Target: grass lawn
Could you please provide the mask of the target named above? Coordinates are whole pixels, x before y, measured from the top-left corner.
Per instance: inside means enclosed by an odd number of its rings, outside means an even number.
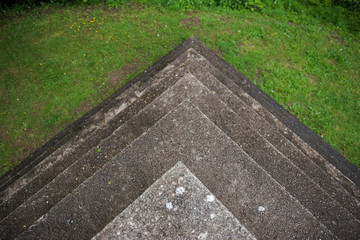
[[[176,11],[162,10],[137,4],[111,9],[104,5],[59,7],[54,5],[40,7],[18,17],[3,17],[0,23],[0,91],[1,96],[0,119],[0,176],[68,125],[105,99],[123,85],[190,36],[194,35],[257,85],[323,138],[353,163],[360,168],[360,43],[356,35],[328,24],[295,23],[255,12],[245,10],[237,11],[226,9],[198,10],[180,10]]]

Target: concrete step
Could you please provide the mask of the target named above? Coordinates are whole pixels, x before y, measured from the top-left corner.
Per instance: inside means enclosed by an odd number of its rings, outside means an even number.
[[[77,144],[82,141],[82,138],[86,137],[97,129],[101,129],[102,126],[105,125],[125,107],[127,106],[126,100],[130,100],[130,104],[136,98],[140,97],[141,93],[147,87],[142,85],[151,86],[153,77],[165,68],[165,66],[176,66],[175,61],[181,61],[180,55],[190,47],[192,40],[188,39],[165,56],[161,58],[150,67],[125,86],[120,89],[102,103],[97,106],[50,140],[43,146],[38,149],[18,165],[4,175],[0,177],[0,202],[10,194],[17,191],[17,188],[20,188],[30,182],[33,176],[35,176],[45,168],[42,164],[49,162],[50,166],[54,160],[46,160],[51,155],[56,155],[56,158],[63,158],[61,155],[69,152],[77,154],[82,148],[76,150],[72,149],[73,144]],[[9,192],[9,186],[11,186],[18,181],[17,187],[13,187]],[[89,140],[94,141],[90,136]],[[128,94],[133,95],[128,98]],[[31,173],[27,172],[34,171]]]
[[[274,220],[269,222],[279,229],[273,230],[266,229],[262,231],[259,226],[252,226],[257,220],[241,220],[242,213],[236,213],[236,207],[231,208],[230,196],[235,190],[229,193],[227,187],[221,194],[228,194],[225,202],[213,191],[210,183],[214,184],[214,173],[205,181],[189,167],[194,161],[184,163],[219,199],[245,227],[249,229],[256,237],[266,238],[270,230],[274,238],[279,234],[284,237],[295,236],[296,229],[308,229],[300,236],[315,236],[354,239],[359,235],[359,189],[356,184],[357,173],[345,166],[341,172],[318,153],[318,149],[301,138],[295,130],[291,129],[277,118],[276,114],[283,112],[275,107],[275,111],[270,111],[264,103],[255,99],[240,86],[238,77],[230,70],[222,69],[214,55],[195,39],[189,39],[174,52],[164,58],[171,60],[156,64],[157,68],[151,67],[155,73],[148,81],[144,78],[133,93],[129,90],[127,104],[124,97],[119,97],[121,111],[115,111],[110,108],[103,110],[101,115],[111,116],[111,120],[102,125],[108,132],[100,137],[97,143],[89,144],[85,141],[78,143],[75,138],[67,143],[88,145],[88,152],[83,152],[70,160],[44,159],[38,166],[15,181],[3,192],[6,200],[0,206],[2,216],[6,216],[0,224],[1,239],[14,238],[20,234],[24,237],[35,229],[41,229],[55,223],[54,228],[60,227],[62,223],[58,223],[60,210],[70,214],[75,214],[63,204],[88,182],[107,171],[112,171],[114,175],[116,170],[109,168],[109,160],[118,155],[122,155],[127,148],[155,129],[162,129],[163,119],[177,111],[176,106],[185,101],[181,106],[183,114],[189,114],[186,119],[199,115],[210,123],[213,122],[220,133],[227,135],[236,146],[246,153],[247,159],[270,178],[270,182],[282,189],[281,194],[293,199],[303,210],[297,218],[305,217],[302,221],[310,216],[313,220],[309,221],[317,228],[310,229],[307,224],[291,230],[290,225],[278,226]],[[86,212],[94,222],[93,216],[102,215],[99,225],[95,225],[89,228],[71,230],[75,236],[87,238],[96,234],[108,223],[123,210],[157,179],[172,166],[166,164],[162,171],[155,173],[153,168],[153,179],[145,182],[139,182],[141,189],[135,193],[129,193],[132,197],[105,207],[102,202],[89,199],[96,212]],[[147,174],[148,165],[141,169],[141,162],[126,167],[127,171],[136,175]],[[44,233],[43,237],[55,236],[65,238],[69,235],[61,229],[52,229],[53,233]],[[165,149],[169,152],[177,151],[176,146],[178,140],[173,134],[172,139]],[[151,150],[147,153],[136,148],[144,158],[150,158]],[[98,212],[100,208],[104,208],[104,214],[111,211],[108,217]],[[200,148],[194,139],[186,136],[192,144]],[[56,150],[60,157],[66,144]],[[164,149],[162,145],[157,146],[149,140],[154,148]],[[71,225],[75,220],[68,218],[65,223]],[[286,217],[273,212],[276,219]],[[255,184],[253,191],[263,189]],[[207,140],[209,135],[196,136]],[[286,231],[291,233],[281,235],[278,231]],[[213,165],[219,171],[223,165]],[[158,159],[160,165],[168,160]],[[90,132],[87,136],[91,143],[92,137]],[[87,219],[89,216],[79,216],[79,219]],[[232,179],[241,183],[242,179]],[[111,192],[111,197],[119,194]],[[251,84],[242,79],[251,88]],[[198,160],[200,156],[191,156]],[[126,189],[122,191],[133,191],[133,189]],[[47,217],[53,220],[42,220]],[[186,154],[182,158],[190,158]],[[46,166],[42,171],[40,166]],[[94,190],[94,194],[100,194]]]
[[[232,213],[256,238],[265,239],[315,238],[334,239],[334,235],[325,227],[295,199],[291,196],[229,138],[204,115],[189,103],[185,102],[167,115],[152,128],[136,140],[118,156],[102,168],[54,207],[34,225],[21,235],[18,239],[32,239],[36,238],[47,239],[56,239],[59,235],[66,239],[73,238],[80,239],[91,238],[102,229],[168,170],[180,160]]]
[[[135,201],[123,211],[97,235],[92,239],[137,239],[141,238],[146,239],[162,239],[166,238],[175,239],[179,238],[184,239],[255,239],[249,232],[231,213],[190,171],[183,163],[179,162],[168,171],[152,185]],[[164,230],[164,226],[169,226],[165,229]]]
[[[57,203],[68,194],[72,192],[76,187],[93,174],[105,163],[121,151],[136,138],[142,134],[175,106],[180,103],[181,96],[173,96],[164,100],[157,100],[156,98],[162,93],[184,73],[183,68],[179,67],[170,74],[166,74],[166,81],[160,81],[145,93],[141,98],[133,103],[142,107],[133,108],[140,111],[127,121],[120,125],[120,127],[108,137],[104,139],[95,147],[71,165],[49,183],[36,192],[32,196],[25,200],[18,206],[11,206],[9,200],[8,205],[3,204],[1,212],[10,214],[0,223],[7,229],[6,234],[7,237],[12,237],[25,230],[24,226],[28,227]],[[158,103],[154,105],[148,104],[156,99]],[[10,211],[11,207],[15,209]]]
[[[303,129],[305,126],[292,116],[286,119],[289,123],[289,119],[293,119],[296,122],[289,124],[298,127],[294,130],[288,127],[276,117],[280,112],[282,117],[289,115],[291,115],[276,103],[270,109],[263,106],[272,102],[274,100],[261,98],[262,102],[259,102],[247,93],[243,88],[254,88],[253,84],[247,80],[233,74],[233,70],[228,72],[230,73],[224,74],[223,69],[216,68],[213,64],[218,65],[218,62],[210,61],[212,59],[218,56],[206,56],[209,58],[204,58],[204,56],[199,54],[196,50],[192,49],[189,54],[197,64],[195,65],[189,64],[193,66],[191,72],[200,79],[206,78],[206,74],[210,74],[214,76],[223,84],[252,109],[272,126],[282,135],[299,149],[303,153],[300,155],[306,155],[306,158],[309,159],[319,166],[315,169],[319,171],[320,169],[325,172],[334,180],[335,180],[345,189],[358,200],[360,199],[360,192],[359,185],[356,185],[349,177],[345,175],[323,157],[319,153],[296,134],[297,129]],[[350,164],[354,173],[355,173],[355,181],[359,172],[357,168],[353,169],[354,166]],[[197,50],[200,51],[205,51],[201,48],[205,47],[200,43],[196,43],[200,45]],[[339,197],[339,201],[347,201],[346,197]],[[261,95],[265,94],[258,88],[257,94]],[[262,122],[253,119],[254,123]],[[271,110],[275,108],[276,115]],[[301,162],[298,166],[304,166]],[[206,80],[202,82],[206,85]],[[263,136],[267,136],[267,134],[262,134]],[[316,172],[313,176],[317,176]],[[213,54],[210,50],[208,52]],[[269,139],[273,139],[271,136]],[[331,193],[332,196],[335,193]],[[229,100],[227,103],[230,104]],[[277,107],[281,110],[276,109]],[[320,175],[318,178],[321,179]],[[347,159],[346,162],[348,164]]]
[[[345,234],[350,237],[358,233],[353,229],[358,229],[360,226],[354,217],[343,208],[319,187],[315,184],[295,166],[289,162],[287,158],[280,153],[270,144],[255,132],[235,113],[219,100],[217,96],[198,81],[190,73],[177,82],[173,87],[169,89],[151,104],[153,111],[166,103],[172,102],[175,96],[181,96],[179,101],[189,98],[203,112],[232,138],[251,156],[265,169],[269,172],[272,177],[280,183],[294,196],[316,217],[337,235],[341,236]],[[329,209],[329,212],[324,213],[318,210],[324,208]],[[264,159],[266,153],[270,154]],[[257,147],[255,151],[254,142]],[[237,123],[234,128],[233,123]],[[323,199],[321,203],[317,201]],[[249,141],[250,137],[253,140]],[[283,171],[278,170],[283,168]]]
[[[201,90],[197,90],[194,97],[191,98],[191,102],[196,106],[213,122],[221,129],[277,181],[293,196],[337,236],[346,236],[353,237],[360,234],[360,222],[349,212],[314,182],[271,144],[252,129],[242,118],[229,108],[215,96],[212,91],[202,91],[202,96],[195,96]]]
[[[157,83],[161,81],[166,76],[167,80],[172,76],[170,72],[172,67],[178,71],[175,73],[181,75],[181,71],[178,68],[182,61],[183,57],[178,57],[167,66],[172,66],[165,69],[147,81],[139,81],[122,94],[115,98],[110,108],[103,108],[91,118],[91,123],[81,132],[47,157],[34,168],[29,171],[21,177],[5,190],[1,192],[2,197],[0,207],[0,219],[2,219],[8,214],[51,181],[59,174],[92,148],[96,148],[100,141],[113,133],[113,131],[119,127],[144,107],[148,104],[150,98],[156,97],[150,90],[157,87]],[[162,87],[166,88],[170,81],[168,80]]]
[[[240,99],[234,92],[239,93],[240,91],[239,87],[226,77],[222,76],[222,81],[218,81],[213,75],[220,77],[221,74],[218,69],[212,68],[210,63],[204,59],[198,61],[202,57],[194,55],[193,63],[190,62],[191,69],[191,73],[199,79],[205,86],[234,111],[261,136],[263,137],[300,169],[303,173],[307,175],[333,198],[350,212],[358,219],[360,219],[360,203],[358,199],[360,199],[360,191],[353,183],[351,186],[352,191],[348,192],[332,175],[330,175],[317,165],[306,155],[284,136],[281,134],[282,130],[271,124],[259,115],[254,108],[261,108],[260,104],[253,100],[251,107]],[[203,64],[206,66],[198,66]]]
[[[331,175],[334,175],[339,181],[343,181],[345,188],[347,183],[360,187],[360,173],[358,168],[347,160],[320,137],[303,124],[275,101],[244,76],[209,49],[197,39],[193,37],[189,39],[191,47],[205,58],[214,66],[221,71],[222,75],[228,77],[241,88],[243,93],[238,97],[243,97],[242,99],[251,105],[254,99],[264,107],[256,109],[259,114],[275,125],[290,131],[284,131],[283,134],[317,164]],[[342,174],[338,174],[339,170]]]

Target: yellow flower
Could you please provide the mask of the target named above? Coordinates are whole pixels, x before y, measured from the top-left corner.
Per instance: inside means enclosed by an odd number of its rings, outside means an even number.
[[[66,75],[66,73],[63,74]]]
[[[42,63],[40,63],[40,66],[42,66]]]

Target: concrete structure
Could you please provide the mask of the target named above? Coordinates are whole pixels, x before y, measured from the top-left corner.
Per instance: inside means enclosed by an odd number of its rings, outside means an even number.
[[[191,37],[140,75],[125,87],[70,126],[24,161],[16,168],[1,178],[0,239],[105,239],[109,238],[130,239],[360,239],[360,175],[358,169],[248,80],[193,37]]]

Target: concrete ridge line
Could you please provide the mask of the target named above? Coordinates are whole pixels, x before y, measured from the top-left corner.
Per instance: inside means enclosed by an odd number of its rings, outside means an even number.
[[[255,132],[255,134],[259,136],[258,137],[262,139],[278,154],[284,158],[290,165],[292,169],[297,169],[295,170],[301,174],[302,174],[302,178],[307,179],[307,181],[308,181],[315,186],[318,186],[319,189],[324,195],[330,197],[328,198],[333,200],[331,201],[336,204],[344,213],[344,214],[347,213],[351,215],[352,217],[352,214],[346,209],[336,201],[325,191],[315,183],[314,183],[312,179],[308,176],[284,155],[276,148],[269,142],[264,138],[262,136]],[[218,97],[211,95],[211,91],[205,86],[204,86],[208,91],[208,95],[212,97],[216,97],[217,100],[221,102],[224,106],[228,106],[223,102]],[[243,119],[237,115],[231,108],[227,107],[227,108],[241,119]],[[203,85],[201,82],[194,77],[195,81],[196,81],[200,84]],[[355,222],[360,223],[358,219],[354,218]],[[321,218],[316,218],[321,222],[323,221],[319,219]],[[200,98],[199,96],[200,99],[204,99],[204,97]],[[241,148],[243,147],[239,145]],[[330,204],[329,202],[329,206],[331,206]],[[334,217],[332,214],[332,218]],[[196,105],[198,104],[193,103]],[[244,123],[246,124],[245,120]]]
[[[310,129],[293,116],[279,104],[265,93],[242,74],[238,72],[235,68],[230,65],[223,59],[218,56],[211,50],[198,40],[196,38],[192,38],[194,48],[198,51],[215,66],[219,69],[222,69],[223,74],[229,74],[233,76],[232,80],[253,98],[264,105],[264,107],[278,118],[281,123],[291,129],[302,139],[314,148],[328,162],[335,167],[346,176],[353,181],[356,186],[360,187],[360,172],[356,166],[351,163],[343,156]]]
[[[310,164],[323,174],[325,174],[325,177],[329,177],[332,182],[339,188],[345,192],[359,207],[360,204],[357,198],[351,194],[339,183],[330,175],[316,164],[306,155],[302,151],[298,149],[296,145],[295,145],[280,133],[279,134],[279,129],[273,126],[268,122],[262,116],[258,114],[256,110],[244,102],[235,94],[230,90],[231,88],[228,87],[220,81],[208,71],[203,78],[208,78],[207,76],[213,77],[223,90],[220,91],[220,93],[216,93],[220,100],[223,100],[219,96],[223,92],[227,92],[227,94],[232,96],[232,97],[237,99],[238,101],[243,102],[243,105],[247,107],[251,111],[258,115],[261,119],[266,124],[268,128],[270,128],[273,133],[271,133],[277,135],[281,138],[291,146],[292,146],[295,152],[296,151],[303,156],[302,157],[306,158],[308,162],[307,164]],[[255,131],[259,133],[259,135],[266,139],[269,137],[265,134],[264,136],[258,132],[259,131],[249,124],[250,127]],[[207,80],[201,80],[197,77],[198,80],[202,83],[208,88],[203,81]],[[233,107],[225,103],[228,107],[237,112]],[[271,146],[272,145],[282,153],[275,145],[270,142]],[[309,175],[305,171],[300,169],[305,175]],[[322,189],[318,182],[313,181]],[[285,156],[292,162],[293,162],[289,157]],[[335,193],[339,193],[338,189]],[[338,200],[334,199],[336,201],[339,203]],[[268,129],[264,131],[269,131]],[[355,215],[354,217],[358,218]]]
[[[31,174],[35,175],[29,179],[24,181],[18,182],[18,180],[14,182],[15,185],[13,185],[10,187],[4,190],[5,192],[2,192],[5,196],[3,196],[4,198],[2,202],[4,203],[7,201],[17,192],[22,189],[20,189],[27,185],[29,183],[35,178],[36,178],[39,173],[42,174],[43,172],[46,172],[48,168],[51,168],[54,163],[58,162],[59,159],[57,157],[56,159],[52,159],[52,162],[51,161],[49,167],[39,172],[36,169],[34,170],[34,168],[29,171]],[[135,94],[138,100],[144,92],[144,90],[151,88],[151,89],[156,87],[158,83],[156,82],[154,84],[149,84],[148,83],[153,82],[153,79],[156,77],[156,78],[161,78],[165,71],[169,70],[167,68],[172,65],[167,65],[167,67],[164,68],[161,71],[158,72],[153,77],[149,79],[145,82],[146,83],[140,86],[136,86],[135,89],[143,89],[142,93],[136,94],[136,91]],[[128,105],[131,106],[136,99],[133,99],[134,97],[131,97],[133,94],[134,87],[136,84],[132,85],[128,90],[125,91],[124,93],[126,93],[127,91],[130,91],[131,92],[126,94],[125,97],[128,97],[128,99],[125,100],[130,103]],[[71,139],[48,156],[44,160],[48,161],[47,159],[55,154],[58,154],[57,151],[63,151],[62,148],[65,147],[66,149],[67,145],[70,145],[71,147],[73,147],[73,143],[71,142],[73,139]],[[109,109],[106,109],[106,111],[104,109],[100,109],[101,110],[93,115],[91,118],[97,118],[99,113],[101,116],[99,117],[104,118],[105,120],[106,116],[102,116],[110,111],[113,111],[111,110],[112,108]],[[186,56],[186,52],[179,54],[179,56],[176,59],[173,59],[173,61],[169,62],[170,63],[182,64],[186,59],[181,59],[181,56],[184,55]],[[92,132],[86,137],[87,140],[88,138],[92,137]],[[25,177],[27,173],[21,176],[19,180]],[[177,69],[170,69],[171,72],[177,71]],[[149,86],[144,89],[144,85],[148,84]],[[81,143],[78,144],[77,148],[81,147]],[[17,189],[13,190],[13,188],[17,188],[17,186],[19,186],[20,183],[20,187]],[[102,126],[107,124],[107,123],[102,124]],[[32,170],[35,171],[35,173],[32,173]],[[118,96],[121,97],[123,93]],[[122,98],[120,100],[122,100],[126,98]],[[38,164],[42,164],[43,161]],[[83,130],[86,131],[86,128]],[[103,112],[101,114],[99,112]],[[88,149],[88,151],[92,148]],[[86,152],[82,154],[86,154]],[[114,117],[115,120],[116,116]],[[119,105],[122,105],[123,103]],[[91,125],[89,125],[87,127]],[[99,142],[97,144],[99,144]]]
[[[25,201],[20,205],[13,210],[14,213],[17,209],[18,209],[24,208],[24,204],[28,204],[29,201],[33,201],[36,196],[40,194],[40,192],[48,186],[52,184],[64,175],[65,175],[67,170],[70,169],[77,164],[78,161],[75,161],[57,176],[54,178],[35,193],[28,199]],[[131,122],[131,120],[142,112],[144,112],[147,108],[145,107],[149,106],[150,108],[151,103],[148,103],[148,104],[127,121],[127,122]],[[164,91],[158,96],[154,99],[156,99],[160,97],[165,94],[167,93],[165,92],[171,91],[172,87]],[[80,159],[81,159],[85,158],[87,154],[89,154],[92,150],[96,149],[96,146],[95,146],[89,150],[86,154],[79,158]],[[6,221],[9,217],[11,213],[3,219],[0,223],[2,223]],[[107,137],[100,142],[104,142],[112,136],[112,134]],[[115,132],[120,129],[126,127],[125,125],[121,125],[118,129],[115,130]],[[85,180],[72,190],[73,191],[83,183],[87,180]],[[50,209],[60,202],[63,200],[60,200],[50,208]],[[146,133],[149,129],[145,131],[139,136],[137,138]],[[163,116],[162,118],[157,121],[157,123],[162,119],[167,116]],[[166,113],[166,115],[170,114],[172,110],[171,111]],[[123,151],[128,147],[131,145],[129,144]],[[179,82],[180,78],[174,85]],[[154,127],[156,125],[153,125],[150,129]],[[61,198],[63,199],[67,196],[65,196]]]
[[[136,140],[143,136],[147,135],[147,131],[148,131],[157,126],[158,126],[159,122],[164,119],[175,110],[178,108],[176,107],[183,105],[184,101],[185,102],[187,101],[185,100],[179,104],[174,108],[158,120],[157,123],[150,128],[148,129],[140,135],[128,145],[120,152],[117,154],[122,154],[126,153],[126,150],[133,145]],[[49,209],[47,213],[42,216],[30,226],[35,226],[45,219],[46,219],[46,215],[54,208],[59,204],[65,200],[70,194],[68,194],[65,196],[58,202]],[[75,188],[74,188],[72,192],[76,192],[79,188],[91,181],[92,176],[96,174],[99,170],[97,170],[97,171],[80,184]],[[113,158],[114,158],[118,155],[116,155],[108,162],[103,165],[102,167],[103,169],[106,165],[110,165]]]
[[[271,179],[287,194],[288,194],[290,198],[296,202],[310,215],[319,222],[322,227],[326,229],[331,233],[338,239],[336,235],[326,226],[307,208],[297,199],[281,184],[275,179],[259,164],[250,156],[249,156],[247,152],[243,150],[243,148],[236,142],[231,138],[221,129],[204,113],[195,105],[192,103],[195,108],[201,113],[203,114],[204,118],[206,118],[209,122],[209,124],[213,125],[218,131],[222,133],[230,140],[239,147],[248,158],[255,164]]]
[[[184,100],[186,101],[182,101],[178,106],[181,104],[185,105],[186,104],[191,104],[191,102]],[[122,155],[126,154],[127,151],[130,151],[130,148],[126,148],[125,151],[121,152],[121,156]],[[132,144],[135,144],[135,142],[140,141],[141,138],[137,138]],[[203,113],[193,108],[192,108],[202,116]],[[60,207],[64,207],[66,205],[64,202],[63,206],[61,206],[57,207],[56,211],[54,210],[56,212]],[[86,186],[85,182],[81,184],[81,187],[85,187],[87,187]],[[177,110],[176,106],[172,108],[172,112],[175,112],[176,108]],[[258,164],[256,163],[251,163],[257,168],[258,168]],[[314,219],[314,220],[315,222],[320,224],[317,219]],[[242,148],[238,148],[241,153],[243,153],[244,152],[240,149]],[[296,203],[299,207],[301,210],[301,205],[298,205],[298,203]],[[284,191],[280,189],[282,188],[279,188],[280,192],[282,192]],[[285,193],[287,197],[286,198],[288,197],[288,193],[287,195],[285,190],[284,194]],[[95,175],[94,174],[91,178],[94,178]],[[67,199],[69,200],[70,198],[68,195]],[[328,230],[327,232],[331,234],[330,230],[329,232]],[[313,218],[310,216],[312,215],[309,215],[312,220]],[[226,140],[228,138],[224,136]],[[89,179],[86,181],[90,181],[90,178]],[[234,141],[230,140],[232,144],[232,142]],[[78,190],[80,187],[80,186],[77,188]],[[322,228],[325,230],[326,230],[326,228]],[[206,118],[205,121],[208,121]],[[152,130],[150,128],[150,130],[148,132]],[[221,134],[224,135],[224,133]],[[145,135],[144,133],[143,137]],[[138,194],[141,195],[141,193]],[[64,201],[64,200],[65,199],[61,200]],[[214,130],[217,131],[219,130]],[[261,170],[260,167],[259,169]],[[108,164],[110,164],[109,162]],[[306,212],[305,210],[304,212]]]
[[[298,141],[304,144],[305,148],[301,148],[288,138],[289,137],[284,136],[286,140],[297,148],[318,167],[332,178],[342,184],[339,185],[351,195],[357,199],[356,196],[360,196],[360,190],[356,186],[354,182],[341,172],[334,166],[324,159],[316,150],[306,143],[294,132],[280,121],[259,102],[255,99],[249,95],[243,90],[229,77],[225,76],[229,81],[237,86],[237,89],[225,87],[235,94],[236,96],[248,106],[257,112],[259,116],[271,125],[267,118],[270,116],[272,120],[276,123],[276,127],[274,127],[279,134],[284,135],[280,129],[286,129],[286,131],[292,133],[295,138]],[[217,68],[207,59],[191,47],[188,52],[192,51],[191,54],[196,54],[209,65],[214,68],[214,71],[222,72]],[[308,155],[315,155],[320,158],[321,162],[325,165],[325,169],[319,166],[316,160],[312,158]],[[246,94],[247,98],[252,104],[250,105],[239,96],[239,94],[245,97]],[[343,187],[348,184],[354,194],[348,191],[349,190]],[[209,72],[207,72],[215,77],[220,83],[224,84],[220,79]],[[240,91],[240,93],[235,93],[235,91]],[[305,150],[311,151],[307,153]],[[344,177],[347,181],[341,178]],[[254,105],[257,106],[259,107],[254,107]]]
[[[154,119],[157,120],[150,126],[145,129],[141,134],[136,136],[136,138],[132,139],[131,140],[130,144],[121,150],[118,154],[120,154],[130,148],[128,148],[128,147],[135,143],[134,142],[144,135],[146,135],[150,130],[156,126],[159,126],[156,124],[160,124],[160,120],[163,120],[163,118],[172,112],[178,106],[182,104],[193,104],[192,99],[196,101],[197,98],[202,100],[201,96],[196,96],[196,93],[194,96],[196,97],[189,97],[193,95],[191,95],[191,90],[187,96],[182,96],[182,101],[181,103],[174,107],[170,107],[169,106],[170,110],[163,110],[167,112],[166,113],[165,115],[160,115],[162,116],[158,119],[159,118]],[[199,84],[203,85],[204,89],[208,89],[208,94],[210,90],[210,93],[209,97],[213,97],[211,93],[210,89],[206,86],[190,72],[186,71],[187,73],[182,77],[177,79],[175,83],[171,84],[171,88],[170,86],[169,89],[163,91],[163,90],[149,103],[144,106],[133,116],[129,119],[127,120],[130,120],[135,116],[144,110],[148,105],[151,110],[151,105],[153,105],[153,100],[155,100],[162,97],[168,90],[173,89],[173,88],[177,83],[181,82],[181,79],[186,77],[195,78],[195,80],[199,82]],[[254,130],[251,130],[256,133],[255,134],[259,135],[260,138],[273,149],[276,154],[287,160],[292,168],[301,173],[301,174],[307,176],[303,179],[308,179],[308,180],[312,185],[315,184],[314,186],[315,186],[319,185],[316,183],[300,169],[291,161],[281,152],[265,138]],[[239,117],[239,119],[244,119],[238,115],[235,111],[217,96],[216,95],[217,101],[221,102],[228,110],[235,114]],[[95,175],[98,170],[95,170],[95,171],[91,176],[86,178],[85,181],[82,182],[76,186],[73,190],[73,191],[77,189]],[[121,127],[119,127],[114,130],[105,138],[99,141],[104,143],[104,142],[114,135],[115,131],[116,131]],[[326,196],[329,195],[332,200],[338,204],[336,205],[340,205],[341,208],[343,208],[341,204],[340,204],[328,194],[325,190],[318,186],[321,190]],[[52,209],[58,205],[56,204],[62,203],[64,200],[69,194],[66,194],[62,199],[52,206],[48,212]],[[183,51],[182,54],[188,53],[192,51],[196,51],[191,47],[189,47]],[[77,161],[75,161],[62,172],[61,172],[58,176],[65,174],[66,170],[70,168],[70,166],[75,166],[73,165],[77,163]],[[81,158],[86,157],[84,156],[91,153],[91,151],[97,146],[94,146],[88,150]],[[292,145],[297,146],[294,143],[279,131],[279,135],[280,134],[286,138],[291,144]],[[256,102],[257,101],[261,106],[261,102],[260,102],[244,91],[248,96]],[[273,116],[276,119],[275,115],[271,112],[264,106],[264,111],[269,111],[269,114]],[[51,183],[53,183],[57,177],[56,177],[51,180]],[[216,125],[215,122],[211,121],[209,117],[208,116],[208,120],[212,122],[212,123]],[[224,131],[221,132],[231,139]],[[285,124],[279,120],[278,119],[279,123],[277,124]],[[233,141],[242,149],[241,145],[237,144],[233,139]],[[316,218],[319,222],[320,224],[324,224],[317,218]],[[172,60],[176,60],[181,54],[177,53],[178,54],[176,59]],[[217,78],[215,78],[219,81],[220,85],[222,84],[220,80]],[[257,165],[263,169],[261,165],[260,165],[256,162]],[[294,189],[290,183],[290,188],[293,188],[293,192],[295,190]],[[44,185],[41,189],[45,188],[48,185]],[[328,204],[328,206],[331,206],[331,200]],[[355,222],[359,223],[359,220],[355,219]],[[255,109],[247,104],[248,105],[250,109]],[[207,115],[206,115],[198,109],[199,111],[207,117]],[[104,167],[104,165],[108,164],[106,161],[102,167]],[[162,70],[167,69],[162,66]],[[249,125],[250,129],[254,129],[248,124],[246,125]],[[340,173],[346,177],[347,177],[344,173]],[[292,196],[287,190],[286,192],[291,196]],[[270,175],[266,170],[265,173]],[[294,136],[298,136],[297,135],[294,132]],[[200,95],[207,95],[204,93]],[[301,137],[298,138],[302,141]],[[330,162],[329,165],[333,166]],[[266,118],[263,117],[266,122]],[[272,178],[277,182],[273,177],[270,178]],[[25,202],[20,205],[22,206]],[[155,75],[159,73],[158,71]],[[163,114],[159,112],[158,114]],[[29,199],[33,197],[32,195]],[[304,207],[302,204],[300,206]],[[307,208],[305,210],[309,211]],[[239,88],[241,87],[238,84]],[[214,114],[215,119],[216,121],[216,118]],[[245,123],[246,123],[245,119],[244,122]],[[235,92],[234,95],[236,96]],[[238,96],[237,97],[241,100]],[[197,103],[200,104],[201,102]],[[319,156],[323,157],[322,155]],[[146,82],[150,80],[145,81]],[[102,109],[98,110],[101,111],[101,110]],[[212,114],[209,115],[212,116]],[[292,167],[295,166],[295,168]],[[355,184],[355,182],[352,183]],[[18,208],[19,207],[15,208],[18,209]],[[185,60],[184,63],[186,62]],[[123,126],[125,125],[120,125]],[[286,181],[285,184],[286,186]],[[284,188],[286,191],[285,187]],[[37,193],[40,191],[36,192]]]
[[[129,82],[123,87],[110,96],[83,116],[75,121],[53,137],[47,142],[24,159],[16,166],[0,177],[0,192],[15,181],[25,173],[30,170],[41,161],[74,135],[82,122],[85,122],[100,110],[107,107],[115,99],[122,93],[138,82],[143,82],[157,74],[161,70],[164,68],[164,63],[167,64],[175,59],[188,48],[193,44],[194,38],[190,37],[164,56],[159,58],[156,62]]]
[[[343,209],[344,211],[353,216],[358,223],[360,223],[360,222],[357,217],[352,214],[348,209],[344,208],[342,204],[341,204],[335,199],[317,183],[312,180],[314,179],[311,178],[302,170],[296,165],[275,146],[264,137],[261,135],[248,124],[249,128],[252,129],[254,133],[258,135],[258,137],[262,138],[269,145],[280,155],[284,157],[291,164],[292,168],[296,169],[299,172],[306,178],[314,185],[318,187],[328,198],[333,199],[333,201],[337,203],[339,207]],[[220,102],[225,106],[232,112],[237,115],[240,119],[244,119],[242,117],[238,115],[236,111],[235,111],[229,106],[221,99],[215,94],[214,97],[216,97],[218,100]],[[191,74],[192,78],[194,78],[194,81],[198,82],[202,87],[207,89],[210,95],[212,91],[193,75]],[[219,128],[226,136],[230,138],[226,133],[217,126],[212,120],[208,118],[206,114],[202,112],[198,106],[194,103],[192,102],[193,105],[209,119],[212,123],[213,124],[215,124],[217,128]],[[263,169],[261,165],[259,163],[258,165]],[[239,144],[233,140],[237,145]],[[246,123],[245,119],[243,121]],[[239,145],[239,147],[241,147],[242,148],[243,147]],[[291,195],[290,191],[289,194]]]

